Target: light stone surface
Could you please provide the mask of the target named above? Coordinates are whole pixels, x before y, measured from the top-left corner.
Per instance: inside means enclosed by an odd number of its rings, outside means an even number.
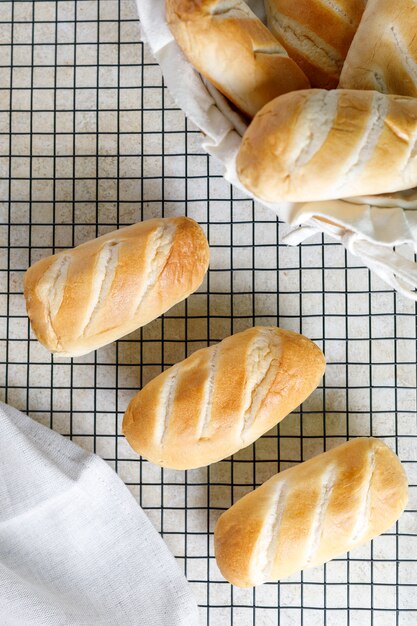
[[[3,399],[107,460],[127,484],[186,571],[202,610],[202,622],[215,626],[239,625],[411,626],[417,622],[417,564],[417,548],[416,305],[395,295],[338,245],[318,236],[297,249],[278,243],[286,228],[270,212],[253,204],[222,180],[219,165],[202,152],[199,135],[178,110],[163,85],[159,68],[141,43],[134,0],[0,2],[0,382]],[[120,434],[123,412],[135,392],[163,369],[196,350],[255,324],[275,324],[307,334],[325,350],[328,364],[324,385],[278,427],[247,449],[212,467],[186,472],[165,471],[138,458]],[[212,531],[221,511],[275,473],[354,436],[373,434],[381,438],[400,453],[411,481],[410,502],[402,519],[387,535],[325,566],[255,590],[236,590],[223,581],[213,558]],[[201,289],[162,318],[116,343],[77,360],[52,358],[30,333],[22,293],[22,277],[27,265],[44,256],[140,219],[185,214],[201,222],[211,243],[211,270]]]

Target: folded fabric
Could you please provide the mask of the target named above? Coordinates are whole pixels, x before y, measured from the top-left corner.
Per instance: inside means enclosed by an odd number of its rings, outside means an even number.
[[[15,409],[0,402],[0,622],[1,626],[86,625],[196,626],[198,622],[198,608],[187,582],[165,544],[121,480],[102,459],[85,451],[60,435],[37,423]]]

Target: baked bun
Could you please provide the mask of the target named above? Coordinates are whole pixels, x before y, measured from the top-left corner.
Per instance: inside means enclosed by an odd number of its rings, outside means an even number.
[[[141,455],[160,466],[177,469],[190,469],[208,465],[221,460],[249,445],[274,426],[307,398],[317,386],[324,372],[325,362],[322,352],[315,344],[302,335],[272,327],[255,327],[226,338],[219,344],[199,350],[183,361],[168,369],[150,382],[132,399],[124,416],[122,430],[131,446]]]
[[[166,15],[168,24],[179,46],[192,65],[213,84],[246,115],[252,118],[260,108],[278,95],[309,86],[308,79],[282,46],[251,10],[244,0],[166,0]]]
[[[290,201],[299,202],[328,200],[356,196],[392,192],[417,186],[417,99],[408,98],[368,91],[342,90],[305,90],[284,95],[267,104],[256,116],[245,133],[237,158],[237,170],[240,181],[253,194],[268,202]]]
[[[302,69],[309,79],[312,87],[331,89],[337,87],[344,61],[366,5],[366,0],[333,0],[329,2],[325,0],[265,0],[268,27],[287,51]]]
[[[214,533],[216,560],[223,575],[232,584],[242,587],[249,587],[286,578],[299,571],[320,565],[374,538],[389,529],[400,516],[407,503],[407,479],[398,457],[382,442],[373,438],[359,438],[348,442],[274,476],[260,487],[243,497],[219,518]]]
[[[341,74],[340,83],[340,88],[371,90],[413,97],[417,97],[417,39],[416,35],[417,13],[417,6],[414,0],[368,0],[365,12],[348,54]]]
[[[188,296],[200,286],[208,267],[209,253],[207,241],[201,228],[194,220],[184,217],[153,219],[112,232],[77,247],[40,260],[28,269],[24,278],[24,291],[28,314],[34,332],[38,339],[48,350],[62,356],[80,356],[116,340],[151,321]]]

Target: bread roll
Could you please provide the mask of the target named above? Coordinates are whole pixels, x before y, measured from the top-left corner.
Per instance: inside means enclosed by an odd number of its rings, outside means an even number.
[[[417,19],[417,6],[412,0],[397,0],[393,2],[385,0],[369,0],[359,28],[348,54],[342,73],[339,88],[374,90],[384,93],[399,94],[411,97],[417,97],[417,42],[413,26]],[[382,207],[387,206],[409,208],[414,208],[413,197],[416,192],[412,189],[389,194],[358,198],[363,203]]]
[[[368,0],[365,12],[348,54],[341,74],[340,83],[340,88],[375,90],[384,93],[390,93],[413,97],[417,97],[417,39],[416,35],[417,13],[417,6],[414,0]]]
[[[250,9],[244,0],[167,0],[166,5],[167,22],[179,46],[192,65],[238,107],[242,112],[251,117],[265,104],[277,96],[290,91],[309,87],[309,82],[305,75],[265,26]]]
[[[77,247],[40,260],[28,269],[24,278],[24,291],[28,313],[34,332],[39,340],[48,350],[62,356],[80,356],[107,344],[131,332],[156,318],[197,289],[202,282],[208,266],[209,255],[207,241],[199,225],[191,219],[183,217],[162,219],[153,219],[112,232]]]
[[[327,200],[354,196],[392,192],[417,186],[417,99],[380,94],[376,92],[347,90],[305,90],[281,96],[264,107],[257,115],[245,133],[237,159],[237,172],[242,184],[255,195],[268,202],[291,201],[299,202]]]
[[[337,86],[342,67],[366,4],[366,0],[298,0],[264,0],[268,19],[268,27],[308,77],[313,87],[331,89]]]
[[[123,419],[123,432],[131,446],[147,459],[161,466],[177,469],[190,469],[208,465],[224,458],[249,445],[274,426],[308,397],[319,383],[324,371],[325,363],[323,355],[317,346],[306,338],[293,332],[267,327],[255,327],[224,339],[221,343],[198,351],[180,363],[170,368],[146,385],[131,401]]]
[[[290,576],[299,571],[320,565],[374,538],[391,527],[404,510],[407,502],[407,479],[398,457],[382,442],[373,438],[360,438],[348,442],[274,476],[260,487],[242,498],[219,518],[214,533],[216,560],[223,575],[232,584],[242,587],[254,586],[269,581],[276,581]]]

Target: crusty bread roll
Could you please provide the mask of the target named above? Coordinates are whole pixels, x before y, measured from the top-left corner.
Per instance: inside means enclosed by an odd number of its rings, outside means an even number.
[[[270,327],[255,327],[226,338],[219,344],[199,350],[185,360],[170,368],[146,385],[131,401],[123,419],[123,432],[131,446],[147,459],[161,466],[177,469],[189,469],[204,466],[221,460],[253,442],[279,422],[309,396],[319,383],[324,371],[325,363],[323,355],[319,348],[307,338],[292,332]]]
[[[417,98],[417,39],[416,35],[417,13],[417,6],[414,0],[369,0],[361,22],[353,41],[345,62],[340,79],[340,88],[373,90]]]
[[[417,20],[417,6],[413,0],[369,0],[359,28],[348,53],[339,84],[339,88],[373,90],[389,94],[398,94],[415,98],[417,94],[417,42],[414,25]],[[376,206],[407,207],[415,194],[415,188],[387,194],[358,198],[362,202]]]
[[[281,96],[265,106],[256,116],[245,133],[237,159],[237,172],[242,184],[255,195],[268,202],[291,201],[299,202],[327,200],[354,196],[392,192],[417,186],[417,100],[369,91],[339,90],[304,90]]]
[[[313,87],[331,89],[337,86],[344,61],[364,10],[366,0],[291,0],[265,0],[269,28],[308,77]]]
[[[201,74],[207,78],[243,112],[251,117],[265,104],[277,96],[287,92],[308,87],[308,80],[302,71],[261,21],[257,17],[243,0],[167,0],[166,5],[167,22],[178,44],[190,62]]]
[[[34,332],[41,343],[49,350],[62,356],[80,356],[107,344],[131,332],[156,318],[197,289],[202,282],[208,266],[209,255],[207,241],[200,227],[194,220],[183,217],[150,220],[114,231],[77,247],[40,260],[28,269],[24,278],[24,290],[28,313]]]
[[[373,438],[358,438],[274,476],[257,489],[242,498],[219,518],[214,532],[216,560],[223,575],[232,584],[242,587],[254,586],[269,581],[276,581],[290,576],[299,571],[320,565],[374,538],[388,529],[399,517],[407,504],[407,479],[398,457],[382,442]]]

